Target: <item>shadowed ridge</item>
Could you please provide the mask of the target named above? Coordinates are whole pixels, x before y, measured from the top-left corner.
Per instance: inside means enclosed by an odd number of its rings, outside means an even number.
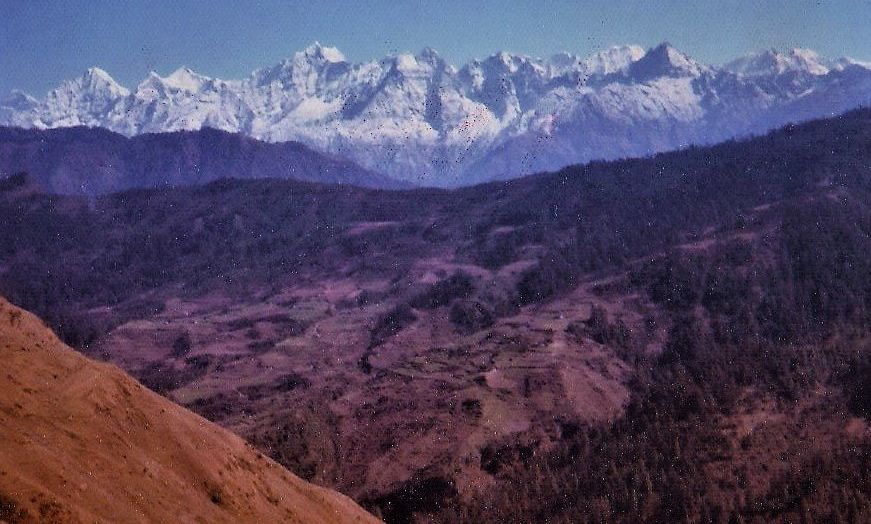
[[[273,178],[377,188],[400,189],[413,187],[410,183],[396,180],[362,167],[336,154],[319,152],[298,142],[263,142],[247,136],[206,127],[196,131],[176,131],[164,133],[148,133],[129,138],[102,128],[74,127],[43,130],[0,127],[0,178],[24,170],[48,192],[58,194],[85,195],[93,196],[135,188],[199,185],[222,178],[250,179]]]
[[[40,184],[27,172],[19,172],[4,178],[0,177],[0,193],[12,194],[18,196],[23,194],[42,193],[44,191]]]

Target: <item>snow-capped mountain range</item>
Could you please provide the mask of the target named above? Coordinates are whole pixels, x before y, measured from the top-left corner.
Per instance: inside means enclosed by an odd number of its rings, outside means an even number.
[[[211,127],[274,142],[295,140],[324,151],[348,157],[367,168],[422,185],[454,186],[554,169],[576,162],[640,155],[761,132],[794,121],[835,114],[871,102],[871,65],[847,58],[828,60],[807,49],[761,51],[720,66],[703,65],[666,43],[647,50],[635,45],[613,47],[585,58],[564,52],[544,59],[502,52],[455,68],[431,49],[358,64],[349,63],[338,49],[315,44],[274,66],[256,71],[244,80],[220,80],[182,68],[163,78],[153,72],[134,89],[126,89],[100,68],[91,68],[79,78],[64,82],[41,101],[18,91],[0,103],[0,125],[39,128],[78,126],[102,127],[127,135]]]

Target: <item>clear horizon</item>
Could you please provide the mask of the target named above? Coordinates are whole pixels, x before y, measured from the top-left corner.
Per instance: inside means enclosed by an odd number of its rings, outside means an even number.
[[[123,4],[103,2],[27,3],[3,0],[0,5],[6,14],[0,22],[0,71],[0,97],[17,88],[39,98],[63,81],[80,75],[87,67],[101,67],[125,87],[135,87],[152,69],[164,76],[184,65],[205,75],[229,79],[243,78],[255,69],[272,65],[315,42],[338,48],[351,62],[362,62],[404,52],[415,53],[428,46],[437,50],[448,62],[458,65],[502,50],[541,57],[564,51],[584,56],[613,45],[636,44],[649,48],[665,40],[700,61],[714,65],[759,49],[805,47],[831,58],[847,56],[861,60],[871,59],[871,40],[864,37],[871,24],[871,3],[864,0],[841,2],[769,2],[751,5],[745,2],[659,3],[658,7],[621,2],[588,2],[584,6],[564,1],[506,4],[484,2],[470,15],[464,2],[406,2],[396,6],[380,1],[352,6],[337,1],[323,2],[316,9],[299,2],[255,2],[243,6],[227,3],[185,2],[182,9],[174,2]]]

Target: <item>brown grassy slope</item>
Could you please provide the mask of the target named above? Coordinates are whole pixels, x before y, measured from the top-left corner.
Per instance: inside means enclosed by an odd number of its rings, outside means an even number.
[[[377,522],[347,497],[304,482],[274,462],[262,456],[240,438],[153,393],[115,367],[90,361],[61,343],[37,318],[0,298],[0,359],[3,363],[0,388],[0,521],[114,522]]]

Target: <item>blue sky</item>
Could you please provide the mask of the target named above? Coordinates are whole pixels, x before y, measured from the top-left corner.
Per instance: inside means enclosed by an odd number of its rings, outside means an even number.
[[[648,47],[665,40],[704,62],[717,63],[759,48],[810,47],[828,56],[848,56],[871,61],[871,0],[813,1],[713,1],[687,2],[646,1],[626,2],[615,0],[589,2],[547,1],[361,1],[276,2],[251,0],[235,2],[201,1],[82,1],[0,0],[0,96],[17,87],[40,97],[64,79],[74,77],[91,65],[101,66],[127,87],[134,87],[151,69],[165,75],[183,64],[207,75],[239,79],[256,68],[273,64],[315,40],[338,47],[352,61],[362,61],[393,53],[433,47],[455,65],[500,50],[543,56],[564,50],[585,55],[613,44],[635,43]]]

